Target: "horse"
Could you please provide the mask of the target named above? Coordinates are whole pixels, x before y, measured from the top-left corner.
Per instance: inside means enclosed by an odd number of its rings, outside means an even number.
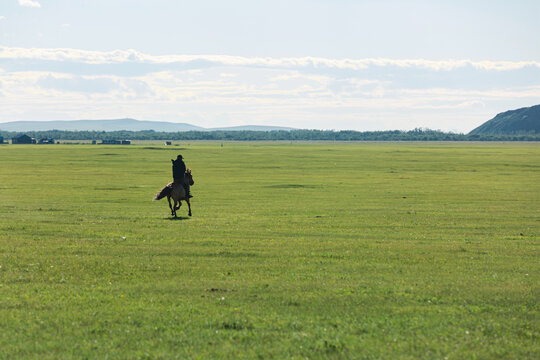
[[[153,200],[155,201],[167,197],[172,216],[177,217],[176,211],[180,208],[182,199],[188,204],[189,211],[188,215],[192,217],[192,215],[189,197],[186,197],[185,189],[183,184],[176,182],[171,182],[161,189],[155,196]],[[194,185],[191,169],[187,169],[185,173],[185,182],[190,186]],[[174,206],[171,205],[171,197],[174,201]]]

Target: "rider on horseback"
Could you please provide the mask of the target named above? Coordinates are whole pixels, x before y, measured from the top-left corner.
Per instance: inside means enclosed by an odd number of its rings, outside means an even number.
[[[178,155],[176,160],[171,159],[172,163],[173,178],[175,183],[181,184],[184,188],[187,198],[191,198],[193,197],[190,193],[190,189],[185,177],[186,170],[186,166],[183,160],[182,155]]]

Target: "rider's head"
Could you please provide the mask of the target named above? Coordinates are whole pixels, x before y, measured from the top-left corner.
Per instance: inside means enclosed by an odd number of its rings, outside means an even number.
[[[183,156],[179,154],[177,157],[178,160],[182,160],[183,158]]]

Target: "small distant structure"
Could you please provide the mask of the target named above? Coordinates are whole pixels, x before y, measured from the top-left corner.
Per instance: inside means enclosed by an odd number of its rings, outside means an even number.
[[[119,140],[113,139],[111,140],[102,140],[102,142],[101,144],[111,145],[111,144],[115,145],[116,144],[127,145],[131,144],[131,141],[129,140]]]
[[[0,136],[0,144],[4,144],[4,138]]]
[[[96,140],[92,140],[91,144],[94,145],[97,143]]]
[[[165,145],[167,146],[171,146],[172,144],[172,142],[170,141],[165,141]]]
[[[36,140],[25,134],[18,134],[12,138],[12,144],[35,144],[36,142]]]
[[[39,139],[38,144],[55,144],[55,140],[51,138],[41,138],[43,139]]]

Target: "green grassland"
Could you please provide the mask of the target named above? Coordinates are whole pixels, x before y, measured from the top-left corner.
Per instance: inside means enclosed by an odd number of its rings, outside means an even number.
[[[365,143],[355,144],[191,143],[174,148],[154,145],[111,146],[89,145],[0,145],[0,359],[57,359],[80,358],[105,359],[313,358],[540,359],[539,277],[540,213],[540,148],[539,144]],[[170,159],[182,152],[194,176],[193,217],[188,218],[185,204],[179,211],[179,219],[171,219],[166,199],[155,203],[150,199],[171,177]]]

